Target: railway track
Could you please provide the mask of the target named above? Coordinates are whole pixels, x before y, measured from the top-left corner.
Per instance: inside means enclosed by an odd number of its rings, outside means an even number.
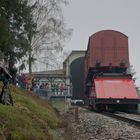
[[[117,120],[121,120],[119,121],[125,122],[138,128],[140,128],[140,113],[136,113],[132,114],[121,112],[117,112],[113,113],[104,111],[98,114],[101,114],[105,116],[112,117],[110,118],[115,118]],[[89,110],[90,109],[86,106],[82,106],[82,108]],[[96,112],[97,113],[99,112],[97,112],[92,110],[91,112]]]
[[[140,127],[140,119],[138,120],[133,118],[127,117],[125,115],[126,114],[125,112],[123,117],[123,115],[121,115],[108,112],[102,112],[103,115],[108,116],[114,118],[118,120],[122,120],[120,121],[126,122],[131,125],[138,127]],[[139,116],[140,118],[140,115],[138,115]],[[122,112],[122,114],[123,114],[123,113]]]

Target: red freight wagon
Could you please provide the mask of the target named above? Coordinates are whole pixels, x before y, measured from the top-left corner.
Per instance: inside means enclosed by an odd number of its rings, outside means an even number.
[[[126,71],[126,68],[128,68],[130,64],[129,63],[128,43],[128,37],[122,33],[117,31],[109,30],[105,30],[96,33],[89,37],[88,47],[87,50],[85,58],[86,67],[85,68],[85,75],[86,77],[90,69],[101,69],[111,67],[115,69],[123,67]]]
[[[88,46],[85,58],[85,94],[87,94],[89,107],[90,107],[96,110],[105,110],[109,109],[114,110],[121,110],[136,111],[138,106],[139,100],[132,76],[132,75],[127,73],[127,67],[128,69],[130,65],[129,63],[128,42],[128,37],[122,33],[117,31],[109,30],[105,30],[96,33],[89,37]]]

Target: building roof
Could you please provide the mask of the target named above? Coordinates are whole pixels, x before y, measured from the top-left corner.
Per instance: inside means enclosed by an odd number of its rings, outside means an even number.
[[[85,53],[87,51],[85,50],[73,50],[66,59],[65,59],[63,63],[64,63],[70,58],[72,54],[77,53]]]
[[[63,69],[58,69],[60,70],[55,70],[43,71],[36,72],[32,72],[33,76],[35,74],[49,74],[47,75],[51,74],[49,75],[56,74],[63,74]]]

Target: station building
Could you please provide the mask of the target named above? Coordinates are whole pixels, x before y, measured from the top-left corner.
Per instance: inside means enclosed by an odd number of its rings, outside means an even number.
[[[84,99],[84,64],[85,52],[87,51],[75,50],[77,51],[72,51],[68,57],[64,60],[63,65],[63,69],[58,70],[44,71],[37,72],[33,72],[34,81],[37,83],[41,84],[44,83],[48,83],[52,85],[65,85],[65,92],[67,92],[67,97],[71,97],[73,99]],[[56,97],[56,95],[60,96],[60,94],[56,94],[54,93]]]

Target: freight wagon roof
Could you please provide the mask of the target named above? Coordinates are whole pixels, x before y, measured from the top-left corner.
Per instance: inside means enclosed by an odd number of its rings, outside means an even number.
[[[91,35],[90,38],[96,36],[98,34],[104,34],[108,32],[114,32],[118,34],[122,35],[126,37],[129,37],[127,36],[123,33],[118,31],[112,30],[101,30],[103,31],[99,31]]]
[[[125,99],[123,98],[130,99],[138,99],[138,95],[136,89],[134,85],[134,81],[132,79],[128,79],[114,78],[98,78],[96,79],[95,80],[96,97],[99,98],[104,98],[121,99]]]
[[[112,30],[101,30],[103,31],[99,31],[91,35],[89,38],[87,49],[88,50],[90,45],[89,44],[90,40],[91,40],[97,36],[98,35],[105,35],[107,33],[115,33],[119,35],[117,36],[123,36],[127,38],[129,37],[124,34],[118,31]],[[87,55],[87,50],[86,53]]]

